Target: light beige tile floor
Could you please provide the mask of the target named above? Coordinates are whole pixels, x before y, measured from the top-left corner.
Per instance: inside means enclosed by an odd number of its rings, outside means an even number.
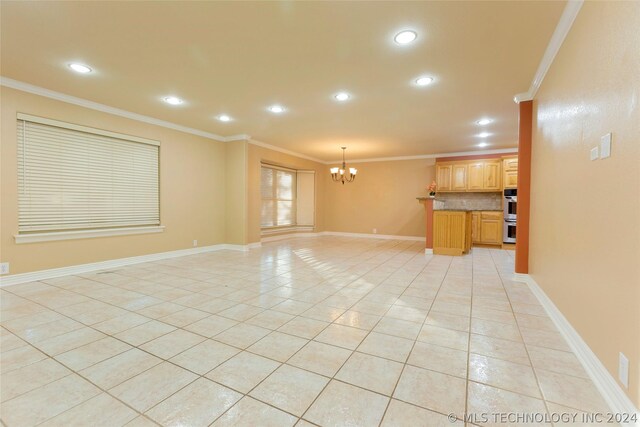
[[[451,425],[447,415],[476,414],[477,424],[492,425],[493,421],[482,422],[482,413],[510,413],[593,412],[606,410],[606,404],[537,300],[524,284],[513,282],[513,252],[475,248],[470,255],[455,257],[424,255],[421,242],[323,237],[272,242],[249,252],[220,251],[7,287],[0,290],[0,414],[4,426],[58,425],[143,426],[295,426],[426,426]]]

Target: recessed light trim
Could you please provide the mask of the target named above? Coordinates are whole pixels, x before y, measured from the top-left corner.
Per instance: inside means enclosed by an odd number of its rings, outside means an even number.
[[[485,147],[489,146],[489,144],[485,142],[483,142],[476,145],[481,148],[485,148]]]
[[[404,30],[394,35],[394,40],[397,44],[404,45],[408,44],[416,40],[417,36],[417,32],[410,30]]]
[[[279,105],[273,105],[269,107],[268,106],[268,110],[273,113],[276,114],[280,114],[285,112],[286,110],[283,106]]]
[[[488,118],[483,118],[476,121],[476,124],[481,126],[485,126],[493,122],[493,120]]]
[[[175,96],[165,96],[167,97],[163,97],[163,101],[168,104],[173,105],[180,105],[184,103],[185,102],[181,99]]]
[[[350,99],[351,97],[351,95],[349,93],[345,92],[340,92],[336,94],[335,93],[334,98],[337,100],[341,102],[344,102]]]
[[[88,66],[83,64],[77,63],[71,63],[67,66],[69,66],[69,68],[78,73],[83,74],[87,74],[92,72],[94,70]]]
[[[481,138],[485,138],[491,135],[491,133],[487,132],[482,132],[478,134],[477,133],[477,137]]]
[[[216,117],[220,121],[225,122],[229,122],[233,120],[229,115],[225,114],[222,114]]]
[[[418,86],[427,86],[433,83],[435,79],[433,77],[429,76],[420,76],[422,77],[418,77],[415,81],[415,84]]]

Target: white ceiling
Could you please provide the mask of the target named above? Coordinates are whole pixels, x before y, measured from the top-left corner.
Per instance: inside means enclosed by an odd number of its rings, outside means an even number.
[[[490,150],[517,146],[517,107],[512,96],[528,89],[566,2],[515,1],[511,2],[32,2],[2,1],[1,6],[1,44],[2,76],[81,98],[223,136],[247,134],[256,140],[326,161],[340,157],[340,146],[347,145],[350,159],[432,154],[481,150],[476,145],[485,139]],[[393,42],[393,35],[404,28],[417,31],[417,41],[402,47]],[[82,76],[69,70],[68,63],[76,61],[90,65],[95,72]],[[431,86],[417,88],[412,81],[425,73],[436,78]],[[169,94],[184,98],[184,106],[170,106],[160,100]],[[337,103],[332,96],[343,89],[354,96],[346,103]],[[265,110],[276,103],[287,107],[286,113],[277,116]],[[495,121],[482,129],[474,123],[484,116]],[[225,124],[214,118],[224,112],[235,119]],[[474,135],[484,130],[492,135],[483,139]]]

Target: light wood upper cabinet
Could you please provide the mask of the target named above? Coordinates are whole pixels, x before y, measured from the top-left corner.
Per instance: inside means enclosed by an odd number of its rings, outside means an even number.
[[[517,171],[518,169],[518,157],[512,157],[508,158],[504,158],[503,161],[503,169],[506,171],[510,170],[514,170]]]
[[[517,188],[518,172],[518,157],[512,157],[508,158],[503,158],[503,188]]]
[[[451,191],[467,191],[467,169],[468,169],[466,164],[452,164],[452,182]]]
[[[452,189],[451,183],[452,171],[452,164],[447,164],[445,165],[436,165],[436,175],[437,191],[451,191]]]
[[[482,190],[484,183],[484,162],[476,162],[468,165],[468,169],[469,177],[468,181],[467,190]]]
[[[501,166],[499,160],[494,162],[485,162],[483,166],[484,166],[484,174],[483,189],[489,191],[493,190],[498,191],[501,189]]]
[[[436,180],[438,192],[461,192],[500,191],[502,188],[502,161],[499,159],[483,159],[479,160],[442,162],[436,164]]]

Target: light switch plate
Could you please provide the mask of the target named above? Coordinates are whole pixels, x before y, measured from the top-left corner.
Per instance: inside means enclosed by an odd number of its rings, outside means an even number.
[[[629,361],[625,355],[620,352],[619,355],[619,373],[618,371],[619,381],[628,389],[629,371]]]
[[[609,133],[601,137],[600,148],[600,158],[604,159],[610,157],[611,153],[611,149],[612,135],[613,134]]]
[[[593,161],[598,159],[599,155],[599,150],[598,146],[594,147],[590,150],[590,160],[592,160]]]
[[[7,262],[0,264],[0,274],[8,274],[10,270],[9,269],[9,263]]]

